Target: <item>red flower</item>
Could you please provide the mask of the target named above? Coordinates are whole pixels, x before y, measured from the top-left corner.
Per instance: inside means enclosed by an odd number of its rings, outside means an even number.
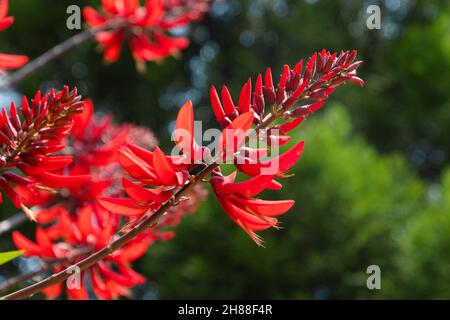
[[[360,61],[354,62],[357,54],[356,50],[332,54],[322,49],[321,53],[316,53],[311,57],[303,71],[303,60],[299,61],[293,69],[285,65],[276,88],[273,82],[272,72],[269,67],[266,71],[263,84],[263,76],[259,74],[256,81],[255,89],[253,93],[251,79],[242,87],[237,105],[234,103],[228,90],[224,85],[222,89],[220,98],[215,87],[211,87],[210,95],[212,108],[217,121],[222,127],[226,126],[239,115],[249,111],[253,111],[254,124],[262,124],[266,104],[279,107],[273,111],[280,114],[284,113],[285,118],[296,118],[308,116],[323,106],[323,102],[338,86],[348,82],[363,85],[364,81],[356,76],[356,70],[363,63]],[[309,99],[317,103],[299,107],[292,111],[286,111],[300,101],[305,99]]]
[[[0,187],[11,199],[17,208],[22,208],[33,220],[35,215],[24,206],[20,194],[10,185],[27,188],[37,196],[38,190],[47,187],[53,188],[72,187],[77,187],[89,181],[89,176],[85,175],[66,176],[55,173],[66,167],[73,159],[69,156],[51,156],[65,147],[63,140],[68,135],[73,123],[73,116],[82,111],[84,104],[74,88],[71,92],[67,86],[62,91],[56,92],[52,89],[49,94],[43,95],[38,91],[30,104],[27,98],[23,98],[20,112],[24,120],[21,120],[15,104],[11,103],[9,115],[4,107],[0,116]],[[28,178],[21,177],[7,170],[15,167],[20,169]]]
[[[28,57],[21,55],[12,55],[0,53],[0,69],[15,69],[20,67],[28,62]],[[11,16],[7,16],[8,12],[8,0],[0,0],[0,31],[4,30],[11,26],[14,21],[14,17]]]
[[[25,251],[25,255],[38,257],[42,259],[43,263],[54,272],[60,271],[83,259],[90,254],[108,245],[118,226],[118,218],[97,206],[87,206],[80,209],[76,219],[72,218],[66,210],[58,209],[58,223],[46,229],[38,227],[36,231],[36,243],[30,241],[17,231],[13,233],[13,240],[17,248]],[[149,231],[136,238],[131,242],[98,264],[80,273],[81,281],[79,287],[66,287],[66,294],[71,299],[88,299],[86,277],[90,278],[92,291],[100,299],[114,299],[129,294],[129,288],[144,282],[145,278],[133,270],[130,264],[144,254],[150,244],[159,239],[166,240],[168,236],[164,233]],[[51,298],[57,298],[62,292],[62,282],[45,290],[44,294]]]
[[[150,210],[151,211],[157,208],[172,197],[172,189],[184,185],[188,178],[189,174],[185,169],[186,165],[180,162],[178,158],[167,157],[157,146],[153,152],[148,151],[133,145],[129,145],[126,147],[122,147],[119,151],[119,162],[129,175],[139,181],[137,183],[124,179],[123,184],[125,191],[131,198],[108,198],[102,197],[98,199],[100,204],[112,212],[129,216],[141,215]],[[157,188],[146,188],[146,186],[151,186]]]
[[[260,237],[255,234],[255,231],[260,231],[273,227],[278,228],[278,221],[275,217],[288,211],[295,203],[293,200],[274,201],[261,200],[253,197],[257,195],[269,187],[273,176],[261,175],[239,183],[235,183],[236,171],[228,176],[223,176],[217,171],[210,181],[219,202],[224,210],[236,224],[243,228],[246,232],[258,245],[262,246],[262,241]]]
[[[200,19],[209,7],[205,2],[189,1],[146,0],[144,7],[139,5],[139,0],[102,0],[102,14],[90,7],[84,8],[83,13],[88,24],[92,27],[98,27],[108,24],[118,23],[120,27],[116,27],[111,31],[98,32],[97,39],[104,50],[104,58],[110,62],[115,62],[119,57],[123,42],[127,40],[139,68],[143,69],[145,61],[152,61],[162,59],[169,55],[173,55],[188,46],[189,42],[187,38],[169,36],[167,31],[176,27],[184,26],[192,21]]]
[[[161,179],[153,182],[159,184],[163,182],[178,185],[179,181],[166,179],[174,169],[164,167],[164,161],[172,163],[172,157],[165,157],[159,149],[149,152],[135,145],[124,146],[127,142],[139,143],[141,146],[152,147],[156,142],[149,130],[129,125],[113,125],[111,116],[95,117],[92,102],[86,101],[84,110],[73,117],[74,126],[66,140],[67,146],[75,152],[73,157],[61,156],[60,161],[73,160],[65,163],[64,172],[70,174],[89,175],[90,179],[81,186],[71,188],[69,175],[65,191],[54,193],[42,192],[38,196],[31,194],[29,188],[14,188],[27,204],[39,205],[37,219],[40,224],[47,225],[46,229],[39,227],[35,235],[37,243],[33,243],[16,231],[12,236],[17,247],[26,251],[26,255],[39,257],[44,265],[54,272],[58,272],[77,262],[108,245],[116,233],[127,230],[139,221],[140,215],[132,215],[125,219],[111,213],[119,211],[121,205],[121,199],[101,197],[99,201],[103,206],[98,205],[96,198],[100,195],[120,197],[123,193],[120,187],[123,173],[118,163],[119,157],[116,149],[123,145],[123,154],[127,150],[148,161],[152,167],[156,163],[155,176],[161,172]],[[131,268],[131,263],[142,256],[155,240],[169,240],[175,235],[166,229],[177,224],[185,214],[194,212],[197,204],[206,194],[201,186],[191,189],[190,198],[169,211],[169,215],[163,217],[157,227],[145,232],[98,264],[80,273],[81,284],[79,288],[67,287],[65,291],[69,299],[88,299],[88,290],[92,291],[98,299],[115,299],[121,296],[130,295],[129,289],[136,285],[143,283],[145,279]],[[150,207],[155,207],[171,198],[170,187],[148,189],[127,179],[123,179],[124,190],[139,203],[150,202],[150,197],[156,203]],[[60,283],[42,291],[48,298],[55,298],[61,295],[64,286]],[[184,168],[184,164],[173,164],[175,168]],[[146,209],[140,206],[139,212]]]
[[[75,155],[71,156],[61,156],[61,161],[67,160],[66,164],[59,174],[67,176],[68,181],[61,192],[46,192],[42,191],[34,195],[26,188],[14,188],[21,196],[25,204],[29,206],[39,205],[37,213],[37,220],[41,223],[49,223],[56,219],[58,210],[54,210],[54,203],[58,209],[58,204],[62,202],[68,207],[76,209],[96,202],[96,198],[101,195],[119,196],[123,193],[120,188],[123,173],[118,162],[117,149],[129,142],[135,142],[138,134],[140,139],[139,144],[152,147],[157,143],[150,130],[128,124],[122,125],[116,125],[112,123],[112,117],[108,115],[101,117],[95,116],[92,102],[88,99],[85,104],[83,112],[74,116],[71,134],[65,141],[68,148]],[[72,176],[86,176],[90,179],[81,185],[72,183]]]

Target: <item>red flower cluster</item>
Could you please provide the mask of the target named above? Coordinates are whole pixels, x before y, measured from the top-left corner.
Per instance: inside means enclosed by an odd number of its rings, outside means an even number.
[[[124,175],[117,160],[123,161],[124,152],[117,153],[117,149],[126,150],[127,143],[135,143],[147,148],[154,147],[157,142],[149,130],[131,125],[113,125],[111,116],[95,117],[92,101],[86,100],[83,112],[74,115],[71,135],[66,138],[66,149],[74,153],[69,164],[64,167],[64,174],[90,177],[83,185],[72,186],[69,182],[62,191],[49,193],[43,190],[37,194],[28,188],[18,188],[30,206],[39,206],[35,209],[38,222],[47,228],[38,227],[35,235],[36,243],[30,241],[17,231],[13,233],[13,240],[17,248],[24,250],[26,255],[38,257],[49,271],[58,272],[66,268],[108,245],[117,233],[124,230],[136,221],[135,217],[122,218],[118,215],[113,214],[114,210],[106,210],[95,201],[99,195],[121,197],[122,193],[120,181]],[[142,283],[146,280],[131,268],[131,263],[145,254],[149,246],[156,240],[170,240],[174,234],[166,229],[178,224],[184,215],[194,212],[197,204],[205,195],[204,189],[199,187],[191,191],[191,199],[172,209],[157,227],[150,229],[98,264],[81,273],[78,285],[74,287],[72,282],[67,284],[66,293],[70,299],[88,299],[88,287],[100,299],[113,299],[130,294],[129,288]],[[56,298],[62,294],[63,284],[59,283],[42,291],[49,298]],[[125,191],[133,190],[133,186],[127,185],[128,180],[124,179]],[[139,146],[129,146],[139,151]]]
[[[132,220],[139,221],[144,215],[152,213],[164,203],[172,198],[175,189],[184,186],[190,177],[188,173],[198,165],[189,162],[185,155],[177,156],[168,156],[164,154],[159,147],[156,147],[153,152],[132,144],[128,144],[120,149],[118,153],[118,161],[131,178],[137,181],[132,181],[126,178],[123,179],[123,186],[126,193],[130,198],[102,197],[98,199],[99,203],[107,209],[112,212],[130,217]],[[189,101],[181,110],[188,110],[192,113],[192,105]],[[180,111],[178,123],[184,114],[184,111]],[[192,121],[194,117],[189,117]],[[201,192],[200,188],[197,192]]]
[[[77,94],[76,88],[71,91],[65,86],[62,91],[56,92],[52,90],[47,94],[43,95],[38,91],[30,104],[27,98],[23,98],[20,110],[23,120],[21,120],[15,104],[11,103],[9,115],[4,107],[0,116],[0,187],[11,199],[16,207],[24,209],[30,218],[34,219],[35,215],[25,206],[23,200],[29,197],[37,197],[40,189],[71,187],[76,188],[89,181],[90,177],[85,175],[71,176],[62,175],[58,173],[72,161],[71,156],[59,155],[51,155],[65,148],[63,141],[68,134],[73,124],[73,117],[82,111],[85,104]],[[26,178],[8,170],[14,168],[18,168],[27,176]],[[20,190],[27,190],[26,194],[21,194]]]
[[[13,240],[17,248],[24,250],[26,255],[40,257],[43,263],[51,268],[52,272],[58,272],[67,268],[79,261],[91,253],[108,245],[119,223],[118,218],[100,207],[87,205],[79,210],[74,218],[62,207],[58,211],[57,223],[46,229],[38,227],[35,234],[36,244],[30,241],[17,231],[13,232]],[[153,230],[136,238],[130,243],[116,252],[100,263],[75,276],[80,277],[78,283],[72,283],[66,287],[67,296],[71,299],[89,299],[85,283],[85,277],[90,276],[93,293],[100,299],[111,299],[130,294],[127,289],[146,280],[130,267],[130,263],[142,256],[146,251],[151,242],[157,239],[167,237],[163,234],[153,233]],[[55,298],[61,295],[63,284],[59,283],[44,290],[43,293],[50,298]]]
[[[13,55],[0,53],[0,70],[5,69],[15,69],[20,67],[29,61],[27,56],[21,55]],[[14,17],[8,16],[8,6],[9,8],[8,0],[0,0],[0,31],[4,30],[11,26],[14,21]]]
[[[210,94],[212,107],[217,120],[224,128],[240,114],[251,111],[254,117],[254,123],[258,125],[262,122],[266,104],[279,107],[275,110],[278,114],[286,111],[300,100],[310,100],[315,103],[298,107],[289,114],[284,114],[285,118],[289,117],[296,118],[309,115],[323,106],[324,102],[336,87],[347,82],[363,85],[364,81],[356,76],[356,69],[363,63],[360,61],[354,62],[357,54],[356,50],[332,54],[324,50],[319,53],[314,53],[309,59],[303,71],[303,60],[299,61],[292,70],[288,65],[285,65],[277,86],[274,86],[271,68],[266,69],[263,82],[263,77],[260,73],[257,78],[254,92],[252,94],[252,83],[250,78],[242,87],[237,106],[234,103],[226,86],[222,88],[220,100],[216,88],[212,85]]]
[[[346,51],[339,54],[324,51],[315,53],[308,61],[303,71],[302,60],[292,69],[286,65],[276,88],[273,83],[271,70],[267,69],[264,79],[264,85],[262,75],[258,75],[254,93],[250,79],[242,88],[237,105],[233,101],[227,88],[223,86],[220,100],[216,88],[211,87],[211,103],[218,122],[223,126],[224,130],[219,138],[219,152],[215,155],[216,161],[232,159],[237,170],[250,178],[241,182],[235,182],[237,171],[224,177],[218,164],[211,171],[210,183],[222,207],[235,223],[245,230],[259,246],[262,242],[255,232],[279,225],[276,217],[288,211],[295,202],[291,200],[271,201],[254,198],[266,189],[279,190],[282,186],[276,179],[288,177],[287,172],[299,159],[303,150],[303,142],[299,143],[289,150],[277,157],[265,159],[269,150],[265,147],[254,147],[245,145],[255,136],[257,141],[265,139],[273,154],[274,148],[286,143],[291,139],[287,134],[301,123],[310,114],[322,107],[329,94],[338,86],[348,81],[362,85],[363,81],[356,76],[356,69],[362,62],[354,62],[356,51]],[[189,101],[181,108],[176,122],[175,141],[182,155],[178,156],[166,156],[158,147],[152,152],[130,145],[121,149],[118,159],[122,166],[135,181],[123,180],[123,187],[130,198],[99,198],[100,204],[110,211],[139,219],[143,216],[152,214],[164,203],[172,199],[176,190],[195,180],[195,176],[190,176],[190,172],[199,165],[206,166],[211,165],[212,150],[199,146],[194,138],[194,119],[192,105]],[[286,122],[273,127],[272,122],[280,117]],[[264,116],[266,103],[272,106],[271,113]],[[300,101],[312,102],[301,106],[294,106]],[[253,132],[248,133],[253,124],[257,126]]]
[[[264,78],[260,73],[257,77],[254,93],[252,90],[252,83],[250,79],[242,88],[237,106],[233,101],[227,88],[223,86],[220,99],[214,85],[210,91],[212,107],[217,120],[223,127],[229,126],[238,116],[250,112],[253,116],[253,121],[257,129],[257,137],[266,141],[268,146],[277,147],[288,142],[291,138],[286,134],[297,127],[306,117],[322,107],[329,94],[333,92],[336,87],[348,81],[356,84],[363,85],[363,81],[356,76],[356,70],[362,62],[354,62],[357,52],[349,51],[333,54],[324,50],[319,53],[315,53],[308,61],[304,70],[302,59],[298,62],[294,68],[285,65],[277,86],[274,85],[271,69],[267,69]],[[273,178],[287,178],[287,172],[299,159],[303,149],[302,141],[288,151],[281,155],[272,159],[262,160],[267,153],[267,149],[251,148],[244,148],[234,156],[235,165],[238,170],[251,178],[243,182],[235,183],[236,171],[225,177],[217,169],[213,174],[211,184],[221,205],[228,215],[254,239],[257,244],[261,245],[261,240],[254,232],[277,226],[278,221],[275,216],[282,214],[291,208],[294,202],[290,200],[282,201],[268,201],[252,198],[266,189],[278,190],[283,186]],[[280,117],[289,121],[277,126],[270,126],[271,120]],[[271,115],[264,117],[266,103],[272,107]],[[295,106],[299,101],[310,100],[311,104]]]
[[[162,59],[169,55],[173,55],[188,46],[189,40],[184,37],[172,37],[169,32],[174,28],[187,26],[192,21],[200,20],[209,7],[206,1],[190,0],[146,0],[145,5],[140,7],[139,0],[102,0],[102,14],[90,7],[86,7],[83,12],[85,20],[92,27],[100,27],[106,24],[118,24],[110,30],[98,33],[97,40],[104,49],[104,56],[107,61],[114,62],[119,58],[123,42],[127,40],[139,69],[143,69],[145,61],[153,61]]]

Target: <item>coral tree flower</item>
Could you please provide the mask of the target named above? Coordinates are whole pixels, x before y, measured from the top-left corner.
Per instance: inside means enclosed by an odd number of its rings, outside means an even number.
[[[61,188],[70,187],[77,188],[89,181],[90,177],[86,175],[75,175],[71,176],[60,174],[60,171],[72,162],[72,157],[63,155],[53,155],[65,147],[63,140],[68,136],[73,124],[73,117],[82,111],[85,103],[77,93],[76,89],[70,90],[67,86],[61,91],[57,92],[53,89],[47,94],[43,95],[38,91],[30,103],[24,96],[20,110],[23,120],[19,116],[19,112],[14,103],[10,104],[9,115],[4,107],[0,116],[0,189],[6,193],[17,208],[22,208],[30,218],[34,219],[35,215],[25,206],[19,190],[15,190],[13,186],[19,186],[38,196],[39,189],[46,188]],[[27,177],[22,177],[8,169],[19,168]],[[29,193],[28,197],[33,197]]]
[[[27,56],[21,55],[12,55],[8,54],[0,53],[0,70],[5,69],[14,69],[19,68],[29,61]],[[14,21],[14,17],[10,16],[7,16],[8,14],[9,5],[8,0],[0,0],[0,32],[8,28],[12,25]]]
[[[104,56],[107,62],[114,62],[118,60],[123,43],[127,40],[138,68],[142,70],[146,61],[160,60],[170,55],[174,55],[188,46],[189,40],[185,37],[175,37],[170,35],[171,29],[187,26],[190,22],[201,19],[210,6],[197,4],[193,1],[146,0],[144,7],[140,5],[139,0],[103,0],[101,13],[90,7],[84,8],[83,13],[85,19],[91,27],[101,27],[107,24],[118,23],[119,27],[112,27],[111,31],[99,32],[96,37],[104,51]]]
[[[148,152],[138,146],[153,148],[157,142],[149,130],[128,124],[122,125],[114,125],[111,116],[99,116],[94,113],[94,107],[91,101],[87,100],[81,113],[74,115],[71,135],[64,141],[74,154],[70,159],[72,160],[63,170],[70,175],[87,175],[91,178],[80,187],[69,187],[50,193],[41,190],[38,196],[32,194],[29,188],[14,188],[28,205],[36,205],[37,220],[40,225],[35,232],[36,243],[32,242],[16,231],[13,235],[13,240],[17,248],[25,250],[25,255],[39,257],[44,267],[52,272],[59,272],[108,245],[118,233],[138,222],[138,216],[124,216],[113,213],[121,205],[116,203],[102,206],[97,202],[97,196],[110,197],[115,201],[124,194],[121,188],[122,178],[125,191],[139,202],[150,201],[148,190],[136,183],[123,177],[123,171],[119,163],[118,147],[126,147],[128,143],[137,143],[128,147],[144,158],[151,156],[150,163],[160,160],[157,153],[154,161],[154,152]],[[194,212],[198,203],[205,197],[205,191],[201,186],[197,186],[190,192],[190,199],[169,210],[170,214],[162,218],[158,226],[144,232],[125,246],[94,266],[81,272],[79,287],[69,281],[65,293],[71,299],[88,299],[88,292],[92,292],[98,299],[114,299],[124,296],[129,296],[131,288],[144,282],[144,278],[132,269],[131,263],[142,256],[156,240],[170,240],[175,234],[167,229],[177,225],[185,215]],[[43,291],[48,298],[55,298],[63,294],[63,284],[59,283]],[[169,199],[169,193],[159,193],[155,190],[150,196],[158,204]]]
[[[42,259],[44,266],[55,272],[60,271],[81,260],[91,253],[101,249],[109,244],[119,220],[101,207],[87,206],[80,209],[75,219],[64,209],[60,209],[58,213],[58,223],[46,229],[38,227],[35,235],[36,243],[29,240],[19,232],[15,231],[13,235],[13,240],[17,248],[25,251],[25,255],[38,257]],[[144,282],[145,278],[131,268],[130,263],[141,257],[146,251],[149,245],[156,240],[166,238],[165,234],[149,233],[141,235],[122,248],[99,263],[81,272],[79,283],[67,283],[66,294],[71,299],[88,299],[87,277],[89,278],[92,291],[99,299],[113,299],[130,294],[129,288]],[[49,298],[55,298],[61,295],[63,287],[61,282],[44,290],[44,294]]]
[[[267,229],[271,227],[278,228],[278,221],[275,217],[285,213],[296,203],[292,200],[271,201],[259,199],[254,197],[269,187],[272,177],[267,175],[262,175],[240,182],[234,182],[237,172],[233,172],[230,176],[223,176],[218,174],[212,177],[210,181],[217,199],[224,210],[233,221],[239,226],[260,246],[262,245],[262,239],[254,232]]]
[[[153,152],[130,145],[121,149],[119,153],[119,162],[133,180],[123,179],[123,186],[128,197],[124,198],[99,198],[99,203],[112,212],[131,217],[140,217],[146,213],[151,214],[174,196],[175,189],[183,187],[188,181],[188,177],[197,164],[206,166],[214,159],[216,167],[212,169],[210,183],[223,209],[259,246],[263,242],[255,232],[278,226],[277,216],[286,213],[294,204],[293,200],[270,201],[254,198],[264,190],[279,190],[283,185],[277,180],[289,177],[289,171],[300,159],[304,146],[304,141],[300,142],[278,156],[267,157],[270,148],[272,156],[278,147],[290,141],[289,133],[295,129],[309,116],[324,106],[325,101],[335,88],[347,82],[363,85],[363,81],[355,75],[357,69],[361,64],[360,60],[355,62],[357,51],[343,51],[339,54],[323,50],[309,58],[304,68],[302,59],[292,68],[285,65],[278,84],[274,85],[272,73],[269,67],[263,75],[258,75],[254,87],[250,78],[243,86],[236,104],[226,86],[222,88],[220,97],[215,87],[211,87],[210,93],[213,112],[219,124],[224,128],[218,140],[218,152],[212,156],[212,150],[200,146],[194,139],[194,118],[192,104],[188,101],[180,110],[176,121],[175,142],[181,152],[181,156],[166,156],[157,147]],[[228,176],[223,176],[219,164],[230,159],[238,171],[248,177],[241,182],[235,182],[236,172]],[[255,139],[266,141],[267,147],[254,147],[248,142]],[[265,105],[271,105],[271,114],[265,115]],[[272,125],[273,119],[283,119],[284,123]]]

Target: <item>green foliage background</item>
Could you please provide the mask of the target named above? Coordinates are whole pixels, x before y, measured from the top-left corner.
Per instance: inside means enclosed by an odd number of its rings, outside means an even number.
[[[192,44],[179,60],[167,59],[161,64],[148,65],[146,74],[136,73],[128,48],[124,50],[119,63],[105,66],[93,43],[83,45],[19,85],[19,92],[30,95],[41,85],[42,90],[65,83],[77,85],[83,94],[92,98],[98,109],[116,114],[118,121],[130,121],[150,127],[156,132],[164,146],[168,146],[170,127],[178,109],[186,99],[193,99],[198,118],[213,126],[207,96],[209,84],[228,85],[235,95],[250,74],[253,78],[267,66],[279,71],[284,63],[291,64],[317,50],[358,49],[364,64],[361,71],[367,84],[364,89],[348,86],[334,95],[327,107],[305,123],[294,136],[306,142],[304,156],[295,169],[295,177],[286,180],[283,193],[266,194],[273,198],[293,198],[298,202],[293,210],[281,218],[284,229],[263,232],[267,248],[259,249],[231,221],[212,198],[202,204],[197,213],[185,219],[173,240],[153,246],[138,265],[138,270],[147,276],[148,284],[135,290],[135,298],[286,298],[291,299],[376,298],[450,298],[450,170],[449,166],[450,112],[450,9],[446,1],[408,0],[364,1],[348,0],[329,1],[323,0],[225,0],[215,6],[212,14],[191,29]],[[25,53],[33,57],[75,33],[65,28],[65,9],[70,4],[95,4],[99,1],[14,0],[10,11],[17,19],[13,27],[0,35],[1,51]],[[368,30],[365,25],[367,4],[381,5],[382,30]],[[382,273],[382,289],[371,291],[366,288],[366,268],[371,264],[380,265]],[[14,211],[7,203],[0,213],[3,219]],[[1,250],[13,249],[7,237],[1,240]],[[0,276],[14,272],[6,269]]]

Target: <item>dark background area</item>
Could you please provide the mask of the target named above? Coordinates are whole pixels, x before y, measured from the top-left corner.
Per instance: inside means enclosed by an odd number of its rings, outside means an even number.
[[[267,196],[296,199],[296,207],[281,218],[283,229],[263,232],[267,248],[258,248],[223,212],[214,199],[204,202],[195,214],[186,218],[178,228],[176,239],[154,245],[138,264],[138,270],[148,277],[148,284],[135,290],[135,298],[280,298],[297,299],[368,298],[450,298],[450,172],[449,168],[450,107],[450,9],[447,1],[417,0],[354,1],[294,0],[225,0],[216,4],[203,22],[193,25],[189,32],[192,43],[179,59],[169,58],[158,64],[148,64],[144,75],[137,72],[128,49],[124,49],[118,63],[105,65],[93,41],[84,44],[25,80],[17,88],[18,92],[0,96],[2,104],[18,93],[32,95],[39,88],[44,90],[65,84],[76,85],[84,95],[93,99],[98,110],[113,113],[118,121],[133,122],[153,129],[164,147],[169,147],[170,133],[178,109],[188,98],[194,101],[196,118],[215,126],[208,102],[209,85],[227,85],[235,96],[249,76],[254,78],[269,65],[276,74],[286,62],[291,65],[323,48],[334,51],[357,49],[362,60],[361,77],[367,82],[364,88],[349,85],[339,89],[330,99],[327,107],[301,126],[294,137],[306,141],[305,153],[295,170],[295,176],[285,182],[284,192]],[[66,28],[66,7],[71,4],[94,5],[99,1],[14,0],[11,5],[11,14],[17,18],[12,28],[0,34],[1,51],[23,53],[33,58],[76,33]],[[366,288],[366,267],[379,264],[382,274],[382,289],[371,291]],[[366,26],[366,7],[377,3],[381,8],[381,30],[369,30]],[[1,219],[10,216],[14,209],[4,204],[0,212]],[[1,239],[2,249],[12,248],[8,236]]]

